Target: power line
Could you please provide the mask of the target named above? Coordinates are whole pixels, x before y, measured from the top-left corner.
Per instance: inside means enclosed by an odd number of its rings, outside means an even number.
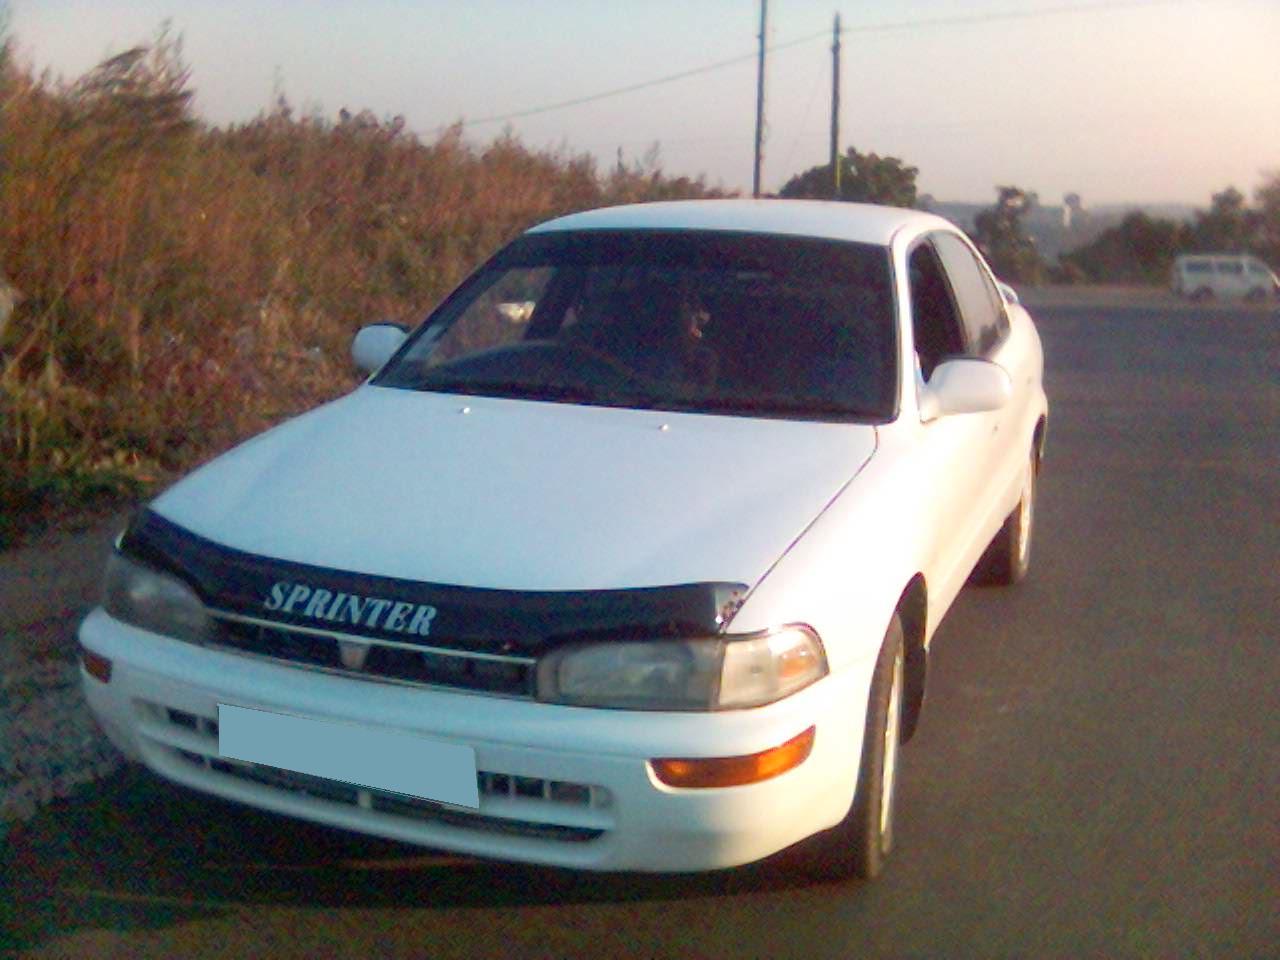
[[[1104,0],[1093,3],[1069,4],[1018,11],[994,12],[876,23],[842,28],[841,34],[889,32],[924,28],[977,25],[1005,21],[1030,20],[1070,14],[1107,12],[1125,9],[1156,7],[1188,2],[1190,0]]]
[[[813,85],[798,124],[800,131],[793,140],[782,166],[789,169],[795,152],[802,135],[813,105],[818,93],[822,87],[822,82],[826,72],[826,65],[819,60],[814,75]]]
[[[904,30],[977,25],[1006,21],[1031,20],[1056,16],[1155,7],[1190,2],[1190,0],[1104,0],[1104,2],[1060,5],[1029,10],[993,12],[911,20],[891,21],[842,27],[841,34],[862,34],[895,32]],[[671,83],[720,70],[756,59],[760,52],[754,51],[716,62],[616,88],[527,109],[461,121],[464,127],[505,122],[586,104]],[[828,29],[767,47],[766,52],[772,53],[830,37]]]
[[[597,93],[524,110],[463,121],[465,126],[502,122],[526,117],[584,104],[669,83],[718,70],[744,62],[754,60],[758,57],[758,50],[753,52],[680,72]],[[811,42],[827,35],[825,31],[767,47],[767,52],[773,52]]]

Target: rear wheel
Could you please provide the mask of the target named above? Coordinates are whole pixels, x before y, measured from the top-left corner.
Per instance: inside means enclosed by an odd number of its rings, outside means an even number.
[[[1212,290],[1207,287],[1200,287],[1193,291],[1190,296],[1191,300],[1197,302],[1207,302],[1213,299],[1214,295]]]
[[[883,870],[893,844],[895,801],[905,687],[905,650],[903,630],[899,615],[895,612],[888,628],[877,660],[868,703],[860,769],[854,798],[850,809],[841,823],[818,838],[821,845],[815,852],[821,872],[831,878],[874,878]]]

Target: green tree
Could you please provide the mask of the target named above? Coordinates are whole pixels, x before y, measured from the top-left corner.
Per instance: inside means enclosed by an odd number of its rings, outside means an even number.
[[[1192,241],[1195,249],[1206,252],[1223,252],[1244,253],[1250,249],[1252,236],[1258,224],[1256,215],[1246,207],[1246,197],[1232,186],[1212,196],[1210,210],[1197,212]]]
[[[813,167],[792,177],[781,189],[780,196],[786,198],[837,199],[842,201],[871,203],[910,208],[916,205],[918,168],[905,164],[900,158],[869,153],[860,153],[852,146],[839,159],[841,174],[839,196],[835,192],[830,164]]]
[[[974,240],[987,258],[994,272],[1004,280],[1038,283],[1043,274],[1044,265],[1032,239],[1025,230],[1023,219],[1036,202],[1036,195],[1014,186],[997,186],[997,204],[978,213],[975,219]]]
[[[1280,169],[1265,174],[1262,185],[1255,191],[1256,209],[1256,251],[1274,267],[1280,265]]]
[[[1063,255],[1060,259],[1065,269],[1075,268],[1091,281],[1158,283],[1166,282],[1174,258],[1189,247],[1191,242],[1191,228],[1185,223],[1150,216],[1139,211],[1133,211],[1125,216],[1121,223],[1106,230],[1089,244]]]

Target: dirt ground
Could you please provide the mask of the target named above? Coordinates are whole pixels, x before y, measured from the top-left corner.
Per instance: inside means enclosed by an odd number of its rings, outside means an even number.
[[[129,511],[117,510],[110,513],[80,518],[65,529],[47,532],[29,544],[0,553],[0,670],[17,656],[30,659],[69,658],[75,654],[72,633],[75,623],[97,600],[103,566],[113,538],[122,529]]]

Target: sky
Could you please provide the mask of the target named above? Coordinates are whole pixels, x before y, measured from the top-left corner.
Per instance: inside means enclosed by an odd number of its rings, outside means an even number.
[[[1211,194],[1232,185],[1251,195],[1265,171],[1280,170],[1280,0],[770,0],[766,81],[765,191],[777,190],[793,174],[826,161],[829,152],[832,16],[843,15],[840,145],[896,156],[919,168],[919,188],[940,200],[990,202],[997,184],[1015,184],[1051,203],[1074,190],[1088,206],[1122,202],[1207,204]],[[409,128],[430,141],[446,126],[462,119],[467,138],[480,145],[508,128],[528,146],[597,155],[602,165],[641,160],[655,148],[665,173],[705,177],[712,186],[751,190],[760,0],[8,0],[10,33],[23,59],[70,81],[110,54],[149,39],[166,19],[183,39],[199,113],[212,123],[244,122],[270,106],[278,89],[298,108],[335,116],[340,108],[404,116]],[[737,59],[726,66],[579,105],[518,116],[525,112]]]

